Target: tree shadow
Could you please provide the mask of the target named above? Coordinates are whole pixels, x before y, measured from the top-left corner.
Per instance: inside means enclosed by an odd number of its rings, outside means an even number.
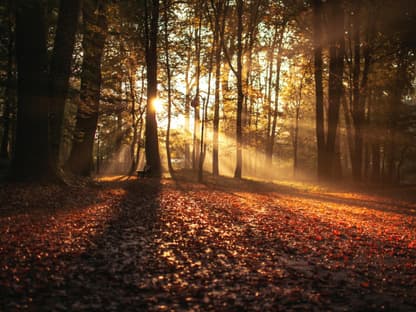
[[[317,310],[353,308],[357,310],[384,304],[387,309],[396,307],[404,311],[410,311],[410,307],[395,297],[394,281],[383,282],[384,274],[397,272],[396,264],[407,259],[405,255],[388,258],[393,262],[390,268],[386,263],[368,265],[370,260],[354,263],[355,269],[347,264],[333,270],[342,260],[331,256],[346,246],[350,249],[355,248],[353,237],[360,236],[363,242],[371,242],[375,246],[384,246],[386,241],[365,235],[354,228],[350,229],[308,216],[299,216],[293,210],[266,202],[268,195],[290,194],[298,197],[302,192],[295,188],[251,181],[236,181],[232,179],[196,184],[180,180],[164,181],[153,179],[131,179],[98,183],[97,198],[106,198],[100,204],[112,205],[101,231],[84,239],[86,246],[81,252],[58,253],[42,259],[32,258],[27,272],[19,277],[24,279],[23,288],[0,290],[10,299],[0,299],[0,306],[17,309],[25,306],[29,309],[104,311],[197,310],[248,311],[261,307],[264,311],[285,310]],[[279,214],[259,213],[249,204],[242,210],[239,201],[240,192],[264,193],[265,203],[253,202],[271,211],[275,209]],[[368,244],[363,244],[359,250],[353,250],[350,255],[373,252]],[[375,288],[364,288],[359,285],[369,279],[368,274]],[[334,229],[346,234],[342,237],[333,236]],[[320,241],[313,238],[318,234],[326,238]],[[300,222],[302,227],[294,228],[293,221]],[[411,303],[416,299],[410,296],[407,300]],[[409,292],[415,287],[409,286]],[[378,293],[381,288],[385,293]]]
[[[53,230],[57,238],[47,242],[51,232],[36,234],[36,240],[45,240],[36,242],[29,238],[25,246],[11,246],[9,251],[5,249],[0,250],[5,257],[1,274],[3,280],[0,284],[1,299],[0,306],[7,310],[12,310],[24,308],[38,310],[111,310],[114,305],[128,306],[133,300],[140,309],[141,300],[137,293],[137,288],[133,288],[134,280],[127,282],[125,272],[130,270],[132,274],[139,274],[132,269],[139,267],[142,238],[152,232],[159,213],[160,180],[148,179],[142,181],[132,179],[96,183],[96,187],[88,188],[96,191],[95,200],[87,207],[68,207],[65,212],[67,216],[65,227]],[[39,223],[34,224],[30,222],[23,235],[30,235],[34,227],[51,226],[60,217],[51,213],[50,217],[39,218]],[[5,259],[11,256],[13,249],[16,256],[25,257],[20,259]],[[44,250],[33,250],[35,244]],[[71,227],[66,227],[69,222]]]

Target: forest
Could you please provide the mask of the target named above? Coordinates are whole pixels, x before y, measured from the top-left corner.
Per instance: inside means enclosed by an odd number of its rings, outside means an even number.
[[[2,166],[15,178],[62,180],[65,173],[83,176],[108,173],[117,174],[134,173],[148,163],[156,175],[185,168],[216,175],[269,179],[298,177],[386,184],[414,183],[416,178],[415,149],[416,119],[415,88],[415,9],[412,1],[204,1],[167,1],[84,1],[81,8],[81,1],[10,1],[1,6],[2,23],[1,70],[0,134]]]
[[[0,5],[0,310],[149,311],[412,311],[416,310],[416,39],[416,6],[414,0],[3,0]]]

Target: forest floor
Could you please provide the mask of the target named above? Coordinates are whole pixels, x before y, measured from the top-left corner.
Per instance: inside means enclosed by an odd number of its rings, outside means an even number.
[[[124,178],[120,177],[72,187],[19,184],[0,184],[0,311],[30,310],[121,311],[416,311],[416,188],[380,190],[377,195],[299,184],[277,184],[219,178],[200,184],[189,180]]]

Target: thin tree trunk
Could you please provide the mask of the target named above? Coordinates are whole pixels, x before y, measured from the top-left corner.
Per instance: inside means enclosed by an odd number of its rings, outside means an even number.
[[[294,132],[293,145],[293,176],[296,177],[296,175],[298,167],[298,143],[299,125],[299,121],[300,107],[296,107],[295,118]]]
[[[191,84],[189,75],[190,71],[191,61],[191,53],[189,48],[187,54],[185,73],[185,168],[191,168],[191,159],[190,142],[191,138],[190,125],[190,108],[191,100],[190,96],[191,88]]]
[[[360,105],[364,111],[365,116],[365,106],[368,106],[367,112],[367,117],[364,116],[363,142],[366,146],[364,165],[365,173],[368,171],[369,165],[370,151],[368,139],[370,131],[370,123],[371,105],[373,104],[369,95],[368,80],[369,75],[372,64],[372,58],[371,47],[374,36],[375,28],[375,19],[374,14],[370,14],[369,17],[370,19],[365,42],[363,50],[364,58],[364,65],[360,87],[361,94],[360,99],[361,103]]]
[[[136,80],[136,77],[135,70],[131,71],[129,69],[128,75],[129,89],[129,93],[131,104],[131,116],[132,122],[133,136],[132,141],[130,147],[130,151],[131,165],[129,171],[130,176],[136,170],[137,166],[137,164],[135,160],[135,156],[136,144],[138,144],[137,139],[137,127],[138,125],[136,113],[136,98],[134,84]]]
[[[214,176],[219,176],[219,118],[220,96],[220,90],[221,68],[221,47],[219,47],[219,43],[217,42],[216,60],[215,83],[215,95],[214,106],[213,129],[213,148],[212,171]]]
[[[316,114],[316,127],[317,149],[317,170],[318,178],[322,179],[324,177],[325,157],[325,141],[324,118],[324,110],[323,87],[323,68],[322,45],[322,5],[321,0],[313,0],[313,27],[314,61],[315,96],[316,96],[315,110]]]
[[[272,148],[270,144],[271,143],[272,115],[272,92],[273,70],[274,60],[273,56],[276,46],[277,41],[276,36],[273,40],[272,46],[269,52],[269,59],[267,63],[267,71],[268,73],[266,77],[267,81],[265,85],[267,90],[265,98],[267,105],[267,122],[266,145],[266,149],[265,147],[266,155],[266,166],[268,167],[272,165]]]
[[[203,168],[206,155],[205,131],[207,121],[208,111],[208,104],[210,100],[211,90],[211,83],[214,55],[215,48],[213,45],[210,55],[208,70],[208,86],[207,95],[206,99],[203,99],[202,114],[201,131],[200,150],[201,152],[199,161],[198,174],[198,181],[201,182],[203,181]]]
[[[132,115],[134,134],[133,132],[134,137],[133,138],[134,142],[132,144],[131,149],[132,165],[130,171],[131,175],[137,168],[139,164],[142,135],[143,121],[144,110],[142,107],[143,100],[144,80],[144,71],[145,67],[143,65],[140,79],[142,83],[140,89],[140,96],[137,100],[137,106],[138,116],[136,113],[135,104],[132,108]],[[131,100],[135,103],[136,95],[134,86],[135,80],[130,76],[131,80],[130,85]]]
[[[406,71],[406,62],[404,54],[404,51],[399,51],[397,56],[398,60],[398,65],[396,75],[396,79],[395,86],[393,89],[392,96],[389,105],[388,135],[387,138],[386,162],[385,183],[391,184],[395,182],[395,177],[397,157],[398,126],[397,122],[398,123],[403,93],[405,89]]]
[[[202,14],[200,4],[198,1],[195,14],[199,20],[198,26],[195,30],[195,48],[196,70],[196,91],[195,96],[192,102],[192,106],[194,109],[194,128],[193,141],[192,164],[192,169],[197,172],[201,152],[200,147],[200,87],[201,65],[201,43],[202,21]]]
[[[246,32],[249,35],[245,36],[246,40],[244,49],[246,62],[242,72],[243,79],[243,89],[247,90],[248,86],[250,85],[252,65],[252,58],[253,48],[256,41],[260,7],[262,2],[261,0],[257,0],[249,2],[249,21],[248,26]],[[250,117],[249,113],[248,104],[249,97],[245,95],[243,102],[242,120],[242,124],[243,130],[246,129],[250,122]],[[243,142],[243,146],[246,144],[245,141],[248,138],[244,138]]]
[[[359,3],[356,3],[353,21],[354,54],[353,75],[353,92],[352,113],[354,125],[354,151],[352,161],[352,172],[354,180],[358,182],[362,180],[363,156],[363,129],[365,117],[365,102],[361,98],[362,89],[360,89],[360,73],[361,49],[360,47],[361,43],[360,36],[361,20]]]
[[[341,103],[344,115],[345,125],[347,134],[347,138],[349,154],[351,162],[352,163],[353,162],[354,154],[354,145],[352,124],[348,107],[346,97],[344,96],[342,100],[341,98]]]
[[[174,174],[174,170],[172,166],[171,156],[170,143],[170,137],[171,119],[172,101],[171,78],[171,71],[169,57],[169,37],[168,28],[169,16],[170,0],[164,0],[164,42],[166,66],[168,94],[168,121],[166,133],[166,148],[168,168],[169,172],[171,176]]]
[[[330,24],[334,30],[331,34],[329,53],[329,71],[328,94],[328,102],[329,102],[327,123],[328,123],[325,158],[326,162],[325,169],[325,178],[334,178],[337,173],[335,172],[336,158],[336,148],[337,132],[339,119],[340,99],[343,91],[343,87],[342,83],[343,79],[344,59],[345,44],[344,41],[344,12],[339,2],[333,2],[331,5],[331,11]]]
[[[237,101],[237,110],[236,133],[236,142],[237,146],[236,153],[236,166],[234,174],[234,178],[241,179],[242,177],[242,148],[243,138],[242,119],[244,96],[243,89],[242,70],[243,66],[242,61],[242,46],[243,24],[243,0],[237,0],[237,74],[237,90],[238,94]]]
[[[272,165],[273,156],[274,152],[274,147],[276,136],[277,125],[279,106],[280,84],[280,75],[282,60],[282,56],[283,38],[285,30],[285,26],[282,26],[280,37],[278,41],[278,52],[276,64],[275,99],[272,126],[270,130],[269,151],[270,163],[268,164]]]
[[[223,2],[220,2],[216,8],[212,0],[211,3],[212,7],[215,11],[215,26],[213,37],[214,35],[215,57],[215,92],[213,126],[213,150],[212,171],[214,176],[219,176],[219,118],[220,96],[221,65],[222,61],[221,53],[223,44],[219,41],[223,39],[223,33],[225,24],[224,19],[221,26],[220,21],[221,16],[225,17],[225,14],[223,14]]]

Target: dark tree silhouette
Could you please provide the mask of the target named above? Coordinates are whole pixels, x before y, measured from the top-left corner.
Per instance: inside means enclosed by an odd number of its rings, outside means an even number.
[[[91,174],[93,168],[92,164],[94,136],[96,131],[99,112],[99,107],[101,84],[101,60],[103,53],[107,32],[107,21],[104,4],[99,1],[90,0],[83,3],[84,30],[83,47],[84,55],[82,69],[80,97],[80,102],[76,118],[76,122],[75,135],[71,152],[68,162],[68,166],[72,173],[79,175],[88,176]]]
[[[145,145],[146,161],[151,169],[151,175],[156,176],[160,176],[161,172],[161,166],[159,148],[158,133],[155,107],[153,102],[157,99],[157,65],[158,61],[157,52],[158,28],[159,14],[159,0],[145,0],[145,54],[147,70],[147,103],[146,114],[145,137]]]
[[[48,64],[46,45],[45,22],[41,1],[32,0],[28,1],[21,0],[16,2],[16,54],[18,77],[18,83],[17,122],[15,154],[13,160],[13,175],[18,178],[49,179],[51,173],[48,161]]]

